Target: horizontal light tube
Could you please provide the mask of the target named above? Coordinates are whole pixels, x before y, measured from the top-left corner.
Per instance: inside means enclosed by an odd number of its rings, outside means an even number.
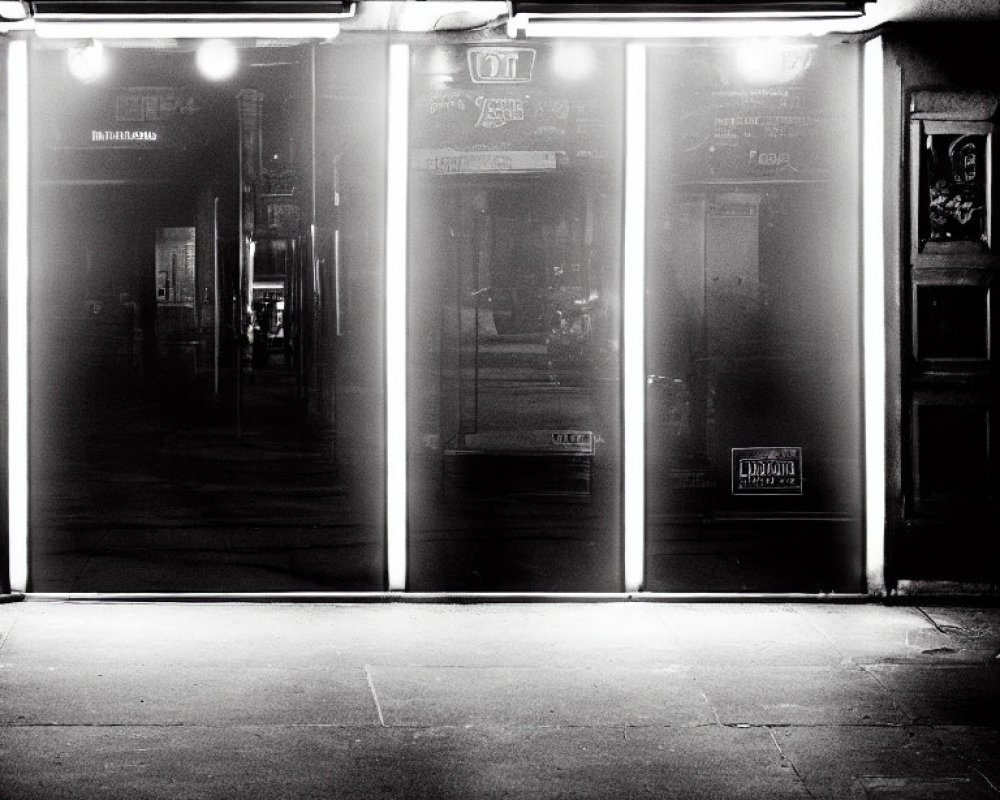
[[[571,18],[553,17],[513,17],[508,22],[508,35],[514,38],[571,38],[575,37],[598,38],[651,39],[786,37],[821,36],[830,33],[847,33],[863,31],[872,25],[861,17],[822,19],[733,17],[711,18],[685,18],[669,17],[605,18],[580,16]]]
[[[90,18],[80,21],[37,21],[33,27],[39,37],[51,39],[134,39],[153,38],[157,39],[248,38],[289,39],[329,39],[337,37],[340,32],[340,23],[327,21],[305,21],[300,18],[290,21],[280,19],[247,21],[233,19],[206,21],[157,20],[153,21],[97,21]]]

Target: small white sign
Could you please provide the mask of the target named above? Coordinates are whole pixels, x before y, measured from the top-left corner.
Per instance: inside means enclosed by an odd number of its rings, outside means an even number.
[[[531,81],[535,55],[535,49],[522,47],[473,47],[468,50],[468,61],[471,80],[475,83],[484,84],[502,84],[527,83]]]
[[[159,137],[157,131],[143,130],[91,130],[91,143],[123,143],[146,142],[157,142]]]
[[[557,165],[556,153],[552,151],[459,151],[448,149],[414,150],[413,157],[413,168],[420,170],[440,174],[496,173],[536,171],[556,169]]]

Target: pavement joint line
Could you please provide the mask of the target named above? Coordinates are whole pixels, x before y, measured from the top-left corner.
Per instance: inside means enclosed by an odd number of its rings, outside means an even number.
[[[273,728],[278,729],[294,728],[309,729],[333,729],[359,731],[372,729],[371,723],[276,722],[240,722],[209,724],[205,723],[173,722],[160,723],[152,722],[96,722],[86,723],[32,722],[0,722],[0,731],[11,729],[49,728],[58,729],[67,728],[134,728],[138,729],[179,728],[212,730]],[[398,725],[385,728],[401,729],[410,728],[415,730],[430,729],[435,726],[409,726]],[[458,727],[456,726],[436,726],[437,727]]]
[[[703,690],[699,690],[700,693],[706,704],[712,712],[715,719],[717,725],[723,726],[723,724],[717,710],[710,700],[707,695]]]
[[[982,728],[992,730],[992,726],[970,725],[955,726],[924,722],[902,723],[738,723],[647,724],[542,724],[497,722],[478,725],[461,723],[439,724],[413,724],[403,723],[383,726],[386,731],[432,731],[436,730],[487,731],[492,729],[515,730],[524,729],[558,731],[622,731],[623,737],[628,742],[628,731],[684,730],[725,728],[731,730],[765,730],[773,735],[773,730],[834,730],[838,729],[867,730],[916,729],[934,731],[944,728],[959,728],[969,730]],[[233,729],[293,729],[340,730],[360,732],[373,729],[370,723],[276,722],[237,722],[213,724],[178,722],[92,722],[88,723],[30,722],[0,722],[0,732],[23,729],[103,729],[107,728],[220,730]],[[1000,792],[1000,788],[969,762],[969,768],[982,776],[994,791]]]
[[[19,615],[15,614],[14,618],[8,630],[0,636],[0,651],[5,646],[20,619]]]
[[[993,662],[997,659],[986,657],[982,658],[936,659],[932,657],[941,654],[929,653],[923,653],[919,656],[892,658],[888,658],[873,662],[861,661],[852,663],[867,671],[868,668],[876,669],[882,667],[919,667],[925,670],[954,669],[994,669]]]
[[[801,784],[803,789],[809,797],[815,800],[815,796],[809,788],[801,773],[792,761],[786,755],[780,745],[774,732],[770,726],[764,726],[767,731],[777,751],[782,762],[787,764]]]
[[[377,711],[379,723],[382,728],[387,727],[380,704],[374,684],[373,677],[369,665],[365,664],[364,669],[367,683]]]
[[[892,710],[901,714],[905,713],[909,713],[907,709],[901,707],[895,695],[891,690],[873,670],[869,669],[869,665],[859,664],[858,666],[861,671],[875,680],[884,693],[888,696]]]
[[[802,614],[799,606],[793,606],[793,610],[796,616],[803,620],[831,645],[836,652],[840,655],[842,662],[849,659],[849,657],[830,635],[813,620],[808,615]]]
[[[983,772],[978,768],[972,758],[966,753],[965,749],[954,745],[950,745],[942,739],[939,734],[937,741],[939,746],[955,755],[960,760],[964,762],[969,769],[980,777],[990,788],[995,794],[1000,794],[1000,788]],[[943,728],[951,726],[939,726]]]
[[[1000,789],[986,774],[970,763],[969,766],[972,771],[979,775],[996,794],[1000,794]]]

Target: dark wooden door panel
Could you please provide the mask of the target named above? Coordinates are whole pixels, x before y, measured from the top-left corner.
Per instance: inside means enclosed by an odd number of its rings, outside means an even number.
[[[910,96],[909,179],[909,262],[904,269],[904,290],[901,393],[903,413],[902,482],[902,519],[892,520],[888,570],[893,579],[996,580],[1000,572],[996,558],[995,531],[1000,529],[1000,473],[997,462],[997,425],[1000,406],[998,383],[996,284],[1000,264],[995,207],[997,192],[990,165],[996,162],[995,117],[998,103],[980,94],[915,92]]]
[[[994,404],[986,391],[970,392],[924,389],[914,394],[912,406],[912,470],[911,477],[914,515],[935,517],[980,515],[989,511],[991,498],[997,491],[997,471],[994,434],[996,416]]]

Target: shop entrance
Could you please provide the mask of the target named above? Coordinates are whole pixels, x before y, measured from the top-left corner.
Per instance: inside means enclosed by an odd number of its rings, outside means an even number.
[[[616,211],[592,184],[579,176],[531,177],[488,177],[473,179],[430,179],[420,187],[416,209],[434,209],[433,216],[419,213],[422,246],[413,248],[410,365],[419,389],[411,413],[415,458],[411,465],[410,587],[419,589],[571,591],[617,590],[619,573],[617,315],[618,279],[608,226]]]

